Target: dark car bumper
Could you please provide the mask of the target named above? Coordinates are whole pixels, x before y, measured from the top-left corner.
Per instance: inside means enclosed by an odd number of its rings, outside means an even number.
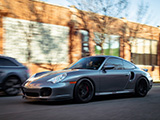
[[[74,84],[70,84],[69,82],[64,82],[66,83],[59,83],[52,86],[46,87],[48,86],[45,86],[37,88],[35,87],[36,88],[32,88],[22,87],[23,97],[23,98],[33,100],[40,100],[53,101],[66,100],[71,99],[73,98]]]

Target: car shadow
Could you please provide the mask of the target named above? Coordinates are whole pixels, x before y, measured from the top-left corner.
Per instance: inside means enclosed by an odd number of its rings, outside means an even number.
[[[12,97],[10,95],[6,95],[3,91],[0,91],[0,97]]]
[[[39,105],[59,105],[57,106],[62,105],[68,105],[76,103],[72,100],[58,101],[36,101],[32,100],[34,101],[31,100],[27,101],[29,100],[25,100],[24,103],[26,104]]]
[[[137,97],[130,93],[127,94],[115,94],[109,95],[95,96],[94,99],[90,102],[96,102],[101,101],[112,100],[125,99]]]
[[[0,97],[13,97],[18,96],[22,96],[22,95],[21,91],[18,95],[8,95],[6,94],[2,91],[0,91]]]
[[[72,100],[58,101],[34,101],[28,100],[30,101],[26,100],[23,102],[27,104],[40,105],[59,105],[57,106],[62,105],[70,105],[81,104],[85,104],[97,102],[104,101],[112,100],[125,99],[133,98],[136,97],[132,94],[118,94],[116,95],[109,95],[97,96],[93,98],[90,102],[86,103],[77,103],[76,101]]]

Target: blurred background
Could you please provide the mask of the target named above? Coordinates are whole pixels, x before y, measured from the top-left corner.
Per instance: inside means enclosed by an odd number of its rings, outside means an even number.
[[[148,1],[150,0],[135,0],[133,1],[125,0],[63,0],[59,1],[53,0],[0,0],[0,55],[12,57],[28,67],[31,75],[38,72],[52,70],[59,70],[65,68],[65,67],[83,57],[95,55],[109,55],[118,56],[130,61],[131,61],[140,67],[148,69],[155,83],[156,82],[160,81],[160,41],[159,43],[160,35],[160,27],[158,26],[160,17],[159,12],[158,14],[159,9],[158,5],[160,1],[156,0]]]

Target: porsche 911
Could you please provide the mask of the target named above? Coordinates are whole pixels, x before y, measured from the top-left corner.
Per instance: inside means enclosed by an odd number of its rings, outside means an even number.
[[[48,71],[37,73],[32,76],[24,82],[22,86],[23,98],[34,100],[44,100],[48,101],[51,100],[55,101],[73,99],[78,102],[87,102],[91,101],[94,96],[114,94],[131,93],[137,96],[142,97],[146,96],[149,90],[151,89],[153,80],[149,74],[146,69],[141,69],[132,63],[119,57],[111,56],[92,56],[86,57],[81,59],[75,63],[64,69],[59,71]]]

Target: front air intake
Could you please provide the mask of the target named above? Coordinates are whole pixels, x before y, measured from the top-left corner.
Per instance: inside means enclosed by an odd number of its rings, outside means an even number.
[[[40,96],[50,96],[52,92],[52,89],[50,88],[42,88],[40,91]]]

